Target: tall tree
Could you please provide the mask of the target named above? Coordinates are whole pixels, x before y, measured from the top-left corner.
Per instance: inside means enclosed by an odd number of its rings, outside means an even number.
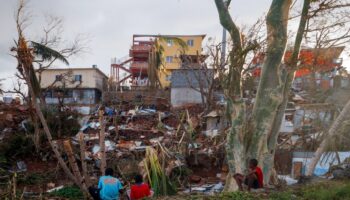
[[[290,65],[282,65],[282,62],[288,37],[287,32],[287,27],[291,0],[272,1],[269,11],[266,18],[267,32],[267,46],[266,53],[252,114],[249,114],[243,99],[242,90],[242,79],[241,74],[246,53],[251,50],[251,46],[242,47],[242,43],[241,32],[230,16],[228,8],[222,0],[215,0],[221,23],[225,29],[227,29],[233,42],[230,52],[230,61],[227,81],[223,82],[223,86],[228,102],[227,109],[231,117],[232,125],[227,137],[227,160],[229,165],[230,173],[227,178],[226,190],[233,190],[238,189],[232,177],[233,174],[239,172],[244,173],[247,168],[247,161],[251,158],[257,158],[262,164],[265,177],[265,183],[269,182],[273,166],[274,151],[279,129],[288,98],[288,94],[294,75],[298,56],[307,18],[307,13],[310,1],[305,0],[300,23],[293,52],[293,58],[290,62]],[[232,1],[227,1],[228,5]]]
[[[240,74],[242,71],[243,56],[247,52],[242,45],[242,35],[239,29],[230,16],[228,9],[223,0],[215,0],[216,5],[222,26],[229,31],[233,44],[230,53],[230,62],[228,72],[228,80],[234,80],[234,84],[230,81],[223,82],[223,88],[227,90],[225,93],[228,99],[228,110],[231,116],[232,126],[227,138],[227,158],[231,174],[228,176],[227,185],[227,189],[232,189],[232,174],[238,172],[245,172],[248,158],[257,158],[263,167],[265,183],[269,183],[273,169],[275,147],[284,112],[288,101],[288,95],[290,91],[294,77],[294,73],[298,68],[299,54],[303,38],[309,31],[309,21],[317,16],[323,11],[327,10],[330,15],[332,9],[343,7],[349,5],[332,0],[303,0],[302,11],[298,13],[300,20],[293,47],[291,57],[283,62],[287,39],[287,24],[291,1],[286,0],[272,1],[271,6],[266,18],[267,30],[267,47],[259,84],[252,112],[248,112],[245,104],[242,99],[241,89],[242,85]],[[228,0],[228,5],[232,2]],[[324,37],[323,41],[328,41]]]

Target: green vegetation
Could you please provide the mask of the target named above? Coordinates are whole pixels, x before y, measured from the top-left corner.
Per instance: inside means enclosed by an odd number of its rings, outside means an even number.
[[[6,158],[6,160],[16,157],[16,158],[21,157],[32,155],[34,150],[35,150],[33,142],[31,138],[23,134],[13,134],[6,140],[7,141],[0,144],[0,157],[2,157]],[[3,158],[1,162],[5,161],[3,160]]]
[[[166,175],[163,168],[161,166],[156,150],[149,146],[146,150],[146,154],[144,162],[145,169],[147,174],[147,177],[154,192],[155,197],[156,196],[167,195],[175,195],[176,193],[176,189],[174,185],[169,179]]]
[[[309,200],[328,200],[332,199],[333,200],[345,200],[350,199],[350,182],[326,182],[328,183],[323,183],[306,187],[302,189],[302,199]]]
[[[65,186],[65,187],[57,191],[51,193],[50,196],[57,197],[66,198],[72,200],[77,200],[84,199],[83,194],[78,187],[74,186]]]
[[[350,182],[329,181],[305,186],[288,191],[282,191],[274,192],[269,195],[269,200],[294,200],[292,199],[299,200],[350,200]]]
[[[297,196],[290,191],[282,191],[280,192],[274,192],[270,194],[268,199],[271,200],[297,200],[298,198]]]
[[[16,176],[18,176],[17,180],[17,184],[22,185],[40,185],[45,184],[49,182],[53,182],[51,181],[54,180],[56,176],[54,171],[46,171],[44,172],[40,172],[24,173],[20,173]]]
[[[35,185],[40,184],[46,181],[47,179],[46,175],[44,174],[37,173],[33,173],[31,174],[30,174],[22,176],[18,176],[18,184],[29,185]]]
[[[199,194],[183,195],[179,195],[170,197],[156,198],[163,200],[178,200],[182,199],[189,200],[214,200],[218,199],[223,200],[253,200],[257,199],[268,200],[350,200],[350,182],[330,181],[324,181],[326,182],[311,184],[313,185],[301,185],[296,187],[290,188],[285,191],[274,191],[268,194],[266,193],[261,193],[235,192],[218,194],[214,196],[210,196]]]
[[[256,199],[251,193],[243,192],[234,192],[232,193],[224,193],[220,195],[220,199],[227,200],[251,200]]]
[[[43,111],[43,113],[47,121],[50,130],[56,130],[52,132],[52,137],[55,138],[70,137],[76,135],[80,129],[80,126],[77,119],[78,119],[79,115],[77,112],[73,111],[66,110],[64,111],[60,111],[59,108],[55,107],[45,107]]]

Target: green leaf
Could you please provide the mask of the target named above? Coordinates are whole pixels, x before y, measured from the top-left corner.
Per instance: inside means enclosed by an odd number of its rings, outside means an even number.
[[[66,64],[67,65],[69,65],[69,63],[67,59],[60,53],[58,51],[51,49],[51,48],[39,43],[33,42],[35,41],[31,41],[31,46],[33,47],[34,51],[35,52],[33,52],[35,56],[39,56],[45,61],[51,61],[54,59],[56,59]]]

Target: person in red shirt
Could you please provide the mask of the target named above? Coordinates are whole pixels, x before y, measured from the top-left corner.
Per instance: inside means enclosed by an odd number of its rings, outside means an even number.
[[[135,184],[131,186],[130,197],[131,200],[136,200],[146,198],[151,196],[151,191],[149,185],[145,183],[143,183],[143,179],[141,175],[136,175],[134,179],[135,179]]]
[[[258,167],[258,161],[255,159],[251,159],[249,162],[249,171],[247,175],[238,174],[238,173],[234,175],[234,179],[235,179],[238,185],[240,190],[243,191],[243,184],[247,185],[248,186],[248,190],[249,192],[252,187],[254,189],[263,188],[263,173],[260,167]]]

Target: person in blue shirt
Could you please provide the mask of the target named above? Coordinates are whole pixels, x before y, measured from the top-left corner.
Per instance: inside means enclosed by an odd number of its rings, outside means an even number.
[[[105,175],[100,177],[98,185],[100,199],[103,200],[118,200],[119,198],[119,194],[122,193],[123,186],[122,185],[118,178],[113,177],[114,171],[113,173],[113,169],[109,168],[108,167],[105,171]]]

